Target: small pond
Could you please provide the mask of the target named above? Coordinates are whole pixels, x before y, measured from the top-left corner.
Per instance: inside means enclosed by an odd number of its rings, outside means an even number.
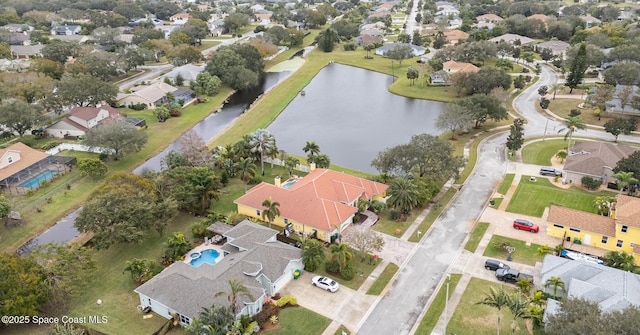
[[[321,152],[330,156],[331,163],[354,169],[374,173],[378,173],[370,164],[377,153],[386,148],[408,142],[412,135],[426,133],[437,135],[442,132],[435,127],[435,121],[446,104],[439,102],[415,99],[394,95],[387,90],[393,80],[391,76],[359,68],[332,63],[325,67],[310,83],[304,90],[304,94],[299,94],[268,128],[275,136],[278,148],[292,154],[306,156],[302,149],[307,141],[314,141],[320,146]]]

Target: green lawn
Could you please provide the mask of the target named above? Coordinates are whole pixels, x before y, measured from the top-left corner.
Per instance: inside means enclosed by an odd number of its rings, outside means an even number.
[[[279,320],[277,328],[267,330],[260,332],[260,334],[279,335],[296,335],[300,334],[321,335],[331,322],[331,319],[325,317],[310,310],[300,307],[290,307],[282,310],[279,314]]]
[[[598,196],[615,196],[615,193],[607,191],[593,192],[586,191],[575,186],[568,189],[562,189],[555,186],[546,178],[539,178],[534,182],[530,181],[530,176],[523,176],[507,208],[508,212],[517,213],[534,216],[541,217],[545,208],[555,204],[561,206],[587,212],[596,213],[596,209],[593,206],[593,200]],[[581,181],[572,181],[578,183]]]
[[[504,260],[508,257],[508,253],[506,250],[495,247],[495,243],[509,242],[515,249],[515,252],[512,254],[513,262],[530,265],[534,265],[538,262],[542,261],[543,256],[538,254],[538,248],[540,245],[531,243],[528,247],[525,241],[497,235],[493,235],[483,255],[493,258]]]
[[[481,240],[486,232],[488,228],[490,223],[486,222],[478,222],[471,233],[470,237],[465,246],[465,249],[473,253],[477,248]]]
[[[497,190],[497,192],[503,195],[506,195],[507,191],[508,191],[514,179],[515,175],[516,174],[507,174],[502,181]]]
[[[568,143],[561,139],[555,139],[551,140],[539,141],[526,144],[522,150],[522,156],[523,162],[527,164],[544,165],[551,165],[551,160],[559,150],[566,149],[567,144]]]
[[[351,334],[349,330],[345,327],[344,326],[340,326],[336,331],[334,334],[335,335],[343,335],[344,333],[349,334]]]
[[[330,277],[340,284],[355,290],[359,289],[366,279],[382,260],[381,258],[371,261],[372,260],[371,256],[367,256],[362,262],[361,254],[353,249],[348,248],[352,255],[352,258],[349,263],[354,271],[354,277],[350,280],[345,280],[339,275],[335,275],[326,271],[324,263],[319,266],[314,272],[318,275]],[[329,260],[331,256],[329,249],[325,248],[325,260]]]
[[[406,217],[405,221],[398,221],[390,219],[390,209],[382,211],[379,215],[379,220],[373,227],[373,229],[382,233],[393,236],[398,237],[402,236],[404,233],[415,220],[424,208],[420,207],[412,210]]]
[[[446,206],[456,193],[458,191],[454,188],[450,187],[440,199],[435,203],[431,204],[431,209],[424,219],[420,224],[416,230],[408,240],[411,242],[419,242],[425,235],[425,234],[442,212]]]
[[[488,306],[475,304],[483,299],[489,292],[490,287],[498,288],[500,284],[472,277],[447,326],[447,332],[451,334],[496,335],[498,313],[497,309]],[[500,334],[511,334],[511,323],[512,315],[508,308],[503,308],[501,312],[501,321]],[[524,320],[520,320],[515,334],[528,334]],[[515,286],[504,285],[508,292],[515,292]]]
[[[380,275],[372,285],[367,292],[367,294],[372,295],[379,295],[384,289],[391,280],[400,267],[394,263],[389,263]]]
[[[423,318],[420,322],[419,326],[416,331],[416,334],[431,334],[438,320],[443,312],[445,307],[446,289],[446,284],[443,284],[436,296],[432,302]],[[455,289],[461,277],[461,274],[451,274],[451,277],[449,287],[449,298]],[[461,332],[460,332],[460,334],[466,334]]]

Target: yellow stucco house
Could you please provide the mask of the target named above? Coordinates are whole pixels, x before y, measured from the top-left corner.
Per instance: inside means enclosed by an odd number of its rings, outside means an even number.
[[[582,244],[596,247],[611,251],[623,251],[634,256],[636,264],[640,264],[640,199],[620,194],[618,197],[610,217],[575,210],[554,205],[549,209],[547,235],[573,241],[578,238]]]
[[[283,183],[276,178],[275,185],[263,182],[250,189],[247,193],[234,201],[240,214],[262,220],[263,201],[269,199],[280,204],[279,208],[280,214],[272,223],[276,226],[282,228],[282,232],[286,235],[294,233],[306,236],[311,236],[330,243],[332,237],[351,223],[356,212],[358,199],[381,200],[386,196],[387,185],[327,169],[314,169],[305,177]]]

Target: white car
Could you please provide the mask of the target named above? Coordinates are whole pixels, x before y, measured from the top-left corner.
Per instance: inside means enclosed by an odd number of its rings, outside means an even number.
[[[339,284],[333,280],[329,278],[322,276],[316,276],[312,278],[312,283],[313,285],[328,291],[331,292],[336,292],[339,288]]]

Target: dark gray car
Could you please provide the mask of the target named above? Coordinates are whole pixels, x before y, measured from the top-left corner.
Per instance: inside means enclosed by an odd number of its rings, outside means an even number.
[[[491,259],[487,259],[485,263],[485,268],[488,270],[497,271],[495,270],[502,269],[509,269],[510,267],[506,264],[498,260]]]

